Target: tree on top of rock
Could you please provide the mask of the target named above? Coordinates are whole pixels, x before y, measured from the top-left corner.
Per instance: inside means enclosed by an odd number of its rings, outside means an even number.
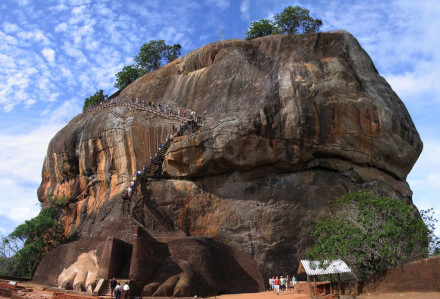
[[[142,69],[143,74],[154,71],[158,69],[164,65],[174,60],[180,55],[181,49],[181,44],[167,45],[164,40],[151,40],[147,43],[143,44],[138,55],[134,58],[135,64],[138,68]]]
[[[259,37],[277,34],[288,34],[307,33],[318,32],[323,23],[321,19],[315,19],[310,16],[310,11],[299,6],[288,6],[280,13],[274,16],[274,20],[270,20],[262,19],[256,22],[252,22],[250,27],[246,34],[246,39],[249,40]]]
[[[83,107],[83,111],[87,109],[87,108],[99,103],[107,99],[108,95],[104,95],[103,90],[99,90],[93,95],[85,99]]]
[[[250,40],[258,37],[262,37],[270,35],[279,34],[279,33],[278,29],[274,23],[275,22],[266,19],[262,19],[258,21],[256,21],[251,23],[251,25],[249,29],[246,33],[246,40]]]
[[[133,82],[143,74],[142,70],[140,68],[134,67],[131,65],[127,66],[124,66],[122,70],[116,74],[116,82],[114,86],[121,90]]]
[[[125,66],[121,71],[116,74],[116,81],[114,85],[117,88],[121,90],[136,80],[136,79],[145,74],[156,70],[176,59],[181,53],[181,44],[167,45],[164,40],[151,40],[147,43],[143,44],[138,54],[134,59],[134,65]]]
[[[280,32],[284,34],[310,33],[319,31],[320,26],[322,26],[322,20],[318,19],[315,19],[310,16],[310,11],[299,6],[289,6],[280,13],[274,16],[275,23]]]

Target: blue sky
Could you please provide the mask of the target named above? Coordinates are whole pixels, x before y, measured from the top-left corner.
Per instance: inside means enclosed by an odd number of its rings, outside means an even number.
[[[84,98],[102,88],[108,96],[114,92],[114,74],[132,62],[142,44],[154,39],[164,39],[168,44],[181,43],[183,55],[206,44],[224,39],[243,39],[250,22],[273,16],[289,5],[299,5],[309,9],[313,17],[323,19],[322,31],[345,30],[353,34],[372,58],[380,74],[385,77],[406,105],[424,142],[424,151],[407,179],[414,193],[413,201],[422,210],[433,206],[439,219],[440,205],[437,195],[440,191],[440,1],[432,0],[365,1],[359,0],[286,1],[282,0],[202,0],[97,1],[87,0],[2,0],[0,5],[0,234],[6,234],[23,221],[37,215],[39,208],[36,191],[41,181],[42,164],[50,139],[73,117],[81,112]]]

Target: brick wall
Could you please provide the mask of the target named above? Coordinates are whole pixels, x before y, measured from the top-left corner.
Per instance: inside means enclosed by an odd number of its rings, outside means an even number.
[[[374,291],[379,292],[397,292],[426,291],[440,291],[440,257],[437,257],[409,263],[402,267],[393,268],[377,274],[373,276],[367,281],[364,284],[363,292],[370,292]]]

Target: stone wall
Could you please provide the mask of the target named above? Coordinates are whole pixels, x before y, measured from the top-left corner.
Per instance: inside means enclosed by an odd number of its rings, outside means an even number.
[[[369,280],[364,283],[363,292],[430,292],[440,292],[440,257],[435,257],[406,264],[402,267],[392,268],[372,276]]]

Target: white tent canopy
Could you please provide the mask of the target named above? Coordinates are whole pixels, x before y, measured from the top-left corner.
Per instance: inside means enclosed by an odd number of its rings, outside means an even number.
[[[332,261],[325,261],[321,262],[305,260],[301,260],[301,264],[298,273],[302,270],[302,266],[307,275],[324,275],[342,273],[350,273],[351,270],[344,261],[339,259]]]
[[[301,260],[298,271],[298,274],[307,274],[307,282],[308,288],[309,298],[317,297],[317,293],[316,276],[321,275],[329,275],[336,274],[338,279],[338,294],[342,293],[341,292],[340,283],[340,273],[351,273],[351,270],[344,261],[339,259],[332,261],[324,261],[322,262],[305,260]],[[313,295],[311,287],[311,282],[310,277],[313,277],[314,283],[314,297]],[[330,282],[331,294],[332,292],[332,285]]]

